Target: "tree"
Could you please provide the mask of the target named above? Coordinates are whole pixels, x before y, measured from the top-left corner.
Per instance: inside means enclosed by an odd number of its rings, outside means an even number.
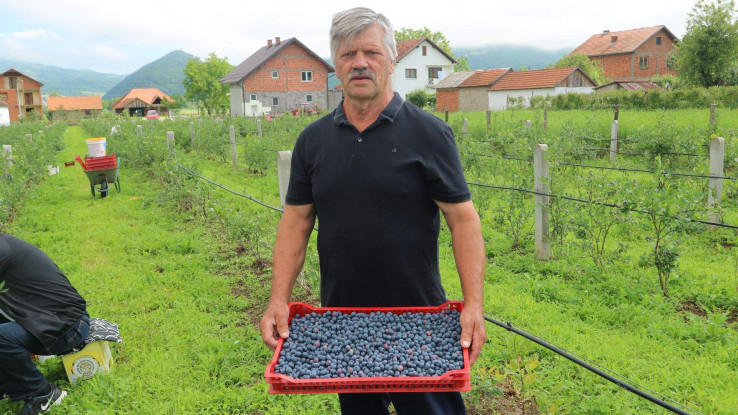
[[[229,90],[229,85],[220,83],[220,79],[234,67],[227,62],[227,58],[218,58],[215,53],[210,53],[205,61],[197,57],[189,60],[184,70],[185,76],[183,83],[185,87],[185,98],[196,103],[198,110],[205,109],[209,115],[216,113],[225,113],[230,106],[228,94]]]
[[[401,28],[399,31],[395,30],[395,38],[396,42],[427,37],[457,61],[457,64],[454,65],[454,70],[457,71],[470,70],[467,56],[455,57],[451,50],[450,42],[448,40],[440,31],[432,32],[428,27],[424,27],[421,29],[417,29]]]
[[[716,0],[712,1],[698,0],[688,17],[686,32],[678,47],[677,68],[679,76],[690,83],[707,87],[710,86],[725,85],[732,74],[732,70],[738,60],[738,25],[734,0]]]
[[[555,63],[547,67],[550,68],[562,68],[566,67],[577,66],[595,82],[599,85],[609,82],[609,78],[605,76],[603,67],[597,62],[590,60],[588,56],[584,54],[578,53],[573,55],[565,56]]]

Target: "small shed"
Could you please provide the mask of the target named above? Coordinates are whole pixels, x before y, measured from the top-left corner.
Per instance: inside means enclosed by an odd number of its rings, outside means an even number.
[[[488,95],[489,99],[489,108],[493,110],[506,109],[511,102],[529,107],[531,98],[538,96],[545,96],[572,93],[592,93],[597,84],[578,67],[567,67],[517,72],[511,71],[507,73],[490,86]]]
[[[436,111],[440,112],[445,110],[452,111],[485,111],[489,109],[488,92],[490,85],[512,70],[511,68],[455,72],[447,76],[436,85]]]
[[[47,108],[50,114],[51,120],[60,120],[70,122],[75,122],[85,118],[96,118],[102,110],[101,96],[88,96],[84,97],[47,97]]]
[[[126,111],[131,116],[143,116],[148,110],[153,109],[157,110],[160,114],[168,112],[169,108],[165,104],[166,101],[173,101],[169,96],[157,88],[135,88],[130,90],[127,94],[114,103],[112,107],[116,114],[120,114]]]
[[[649,81],[615,81],[596,87],[595,89],[595,93],[610,92],[618,90],[637,91],[642,91],[646,92],[652,90],[660,90],[661,88],[656,83]]]

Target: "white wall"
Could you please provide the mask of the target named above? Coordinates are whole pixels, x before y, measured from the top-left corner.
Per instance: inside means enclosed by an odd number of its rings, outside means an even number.
[[[595,89],[592,87],[558,87],[554,88],[527,89],[519,90],[495,91],[488,91],[489,99],[489,110],[502,110],[507,108],[508,97],[515,98],[525,98],[525,106],[530,105],[530,98],[536,96],[556,95],[570,93],[581,93],[585,94],[592,93]]]
[[[237,83],[233,83],[235,84],[230,84],[229,88],[230,102],[230,106],[231,116],[244,116],[244,111],[242,97],[243,92],[242,87]]]
[[[453,63],[448,58],[435,48],[427,41],[423,41],[406,55],[400,61],[395,64],[395,69],[391,78],[394,91],[398,92],[404,99],[407,93],[419,88],[426,88],[426,92],[434,94],[436,89],[428,88],[428,67],[442,67],[443,69],[440,79],[434,81],[437,83],[443,78],[453,72]],[[417,69],[417,79],[405,79],[405,69]],[[422,56],[422,46],[426,46],[427,56]]]
[[[0,107],[0,126],[5,126],[10,125],[10,121],[9,108],[7,107]]]

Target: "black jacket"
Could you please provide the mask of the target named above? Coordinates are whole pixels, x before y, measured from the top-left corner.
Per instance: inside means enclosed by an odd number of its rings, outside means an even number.
[[[7,234],[0,233],[0,281],[4,281],[6,292],[0,293],[0,322],[7,320],[15,321],[37,338],[44,346],[48,348],[82,318],[86,310],[86,303],[59,268],[49,257],[38,248],[31,244]]]

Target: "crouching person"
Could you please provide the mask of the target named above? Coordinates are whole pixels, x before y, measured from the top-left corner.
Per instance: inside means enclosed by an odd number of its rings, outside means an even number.
[[[38,248],[31,244],[7,234],[0,233],[0,319],[0,399],[5,394],[13,401],[25,401],[21,415],[34,414],[48,411],[51,405],[60,403],[68,393],[48,382],[32,360],[31,355],[63,355],[77,347],[83,345],[89,331],[89,318],[84,300],[54,262]]]

